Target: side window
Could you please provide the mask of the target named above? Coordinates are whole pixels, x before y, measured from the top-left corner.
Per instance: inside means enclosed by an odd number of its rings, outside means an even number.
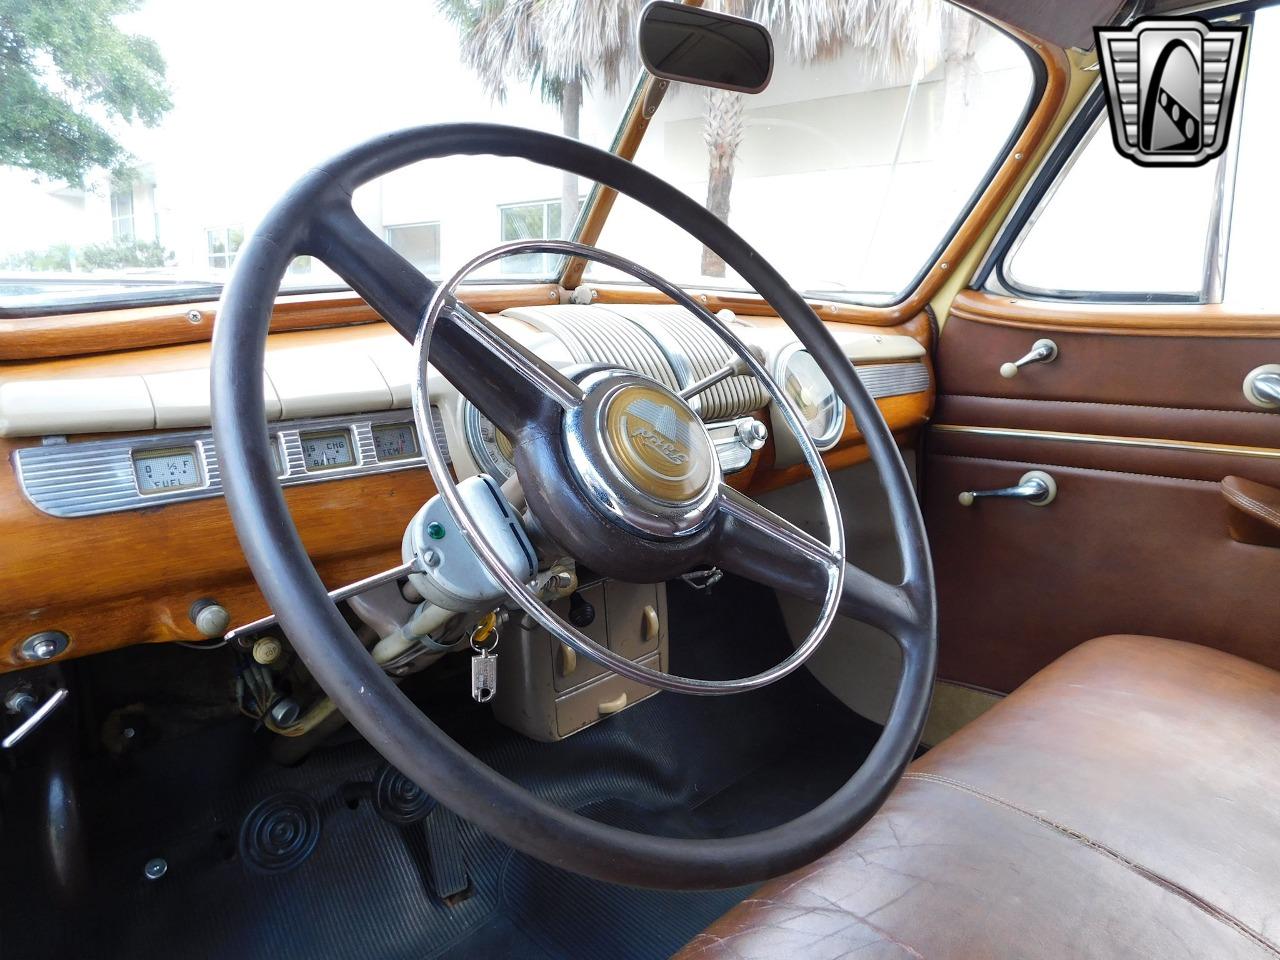
[[[1280,131],[1272,120],[1280,87],[1280,5],[1253,13],[1241,98],[1225,152],[1218,159],[1196,168],[1140,168],[1114,150],[1105,111],[1100,111],[1080,144],[1063,166],[1003,257],[998,279],[1011,293],[1084,300],[1221,302],[1235,310],[1275,307],[1275,224],[1280,221],[1280,191],[1275,178],[1275,157],[1280,154]]]
[[[1081,146],[1067,162],[1014,243],[1004,262],[1002,281],[1014,292],[1074,299],[1144,299],[1154,294],[1164,299],[1200,299],[1204,283],[1206,246],[1218,183],[1219,158],[1197,168],[1143,168],[1117,153],[1103,108]]]

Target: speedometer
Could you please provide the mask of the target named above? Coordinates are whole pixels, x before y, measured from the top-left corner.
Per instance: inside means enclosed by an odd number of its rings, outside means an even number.
[[[783,353],[781,386],[800,412],[806,430],[816,446],[822,450],[834,444],[843,432],[845,418],[844,405],[835,390],[810,353],[799,346]]]
[[[468,403],[465,408],[464,419],[465,433],[469,449],[481,472],[486,473],[500,482],[504,482],[514,473],[513,460],[513,447],[508,437],[496,428],[494,424],[472,404]]]

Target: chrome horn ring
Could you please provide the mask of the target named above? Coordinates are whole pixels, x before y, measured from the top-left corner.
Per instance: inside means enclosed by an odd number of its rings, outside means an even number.
[[[415,420],[423,440],[425,460],[437,489],[467,542],[511,599],[555,638],[597,664],[633,681],[673,692],[695,695],[726,695],[758,689],[784,678],[807,662],[824,639],[837,614],[845,577],[845,543],[842,519],[834,488],[821,456],[805,430],[798,410],[768,371],[726,324],[678,287],[624,257],[587,245],[565,240],[527,240],[500,245],[469,260],[434,290],[415,339],[416,369],[412,397]],[[826,592],[813,627],[789,657],[767,670],[745,678],[722,681],[683,677],[645,667],[600,646],[544,604],[528,585],[509,572],[494,549],[483,536],[460,496],[435,435],[430,412],[428,362],[433,331],[446,305],[457,305],[454,291],[473,271],[511,255],[543,252],[581,258],[615,268],[662,292],[708,325],[741,358],[770,395],[799,444],[820,491],[827,530],[826,553],[819,559],[827,574]],[[558,395],[555,400],[570,414],[577,401]],[[721,495],[717,511],[732,510],[731,502]]]

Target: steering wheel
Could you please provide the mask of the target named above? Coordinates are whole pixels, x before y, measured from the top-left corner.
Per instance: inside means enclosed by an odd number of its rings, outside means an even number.
[[[213,427],[230,514],[256,581],[307,668],[349,721],[386,759],[449,809],[516,849],[565,869],[611,882],[672,889],[725,887],[760,881],[813,861],[847,838],[875,813],[911,759],[927,716],[936,659],[936,601],[927,543],[912,486],[892,434],[840,347],[802,297],[737,234],[685,194],[622,158],[564,137],[495,124],[447,124],[408,129],[368,141],[309,172],[274,206],[242,250],[218,311],[212,358]],[[825,802],[791,821],[751,835],[710,839],[656,837],[606,825],[543,801],[475,759],[418,710],[374,661],[331,601],[302,544],[278,484],[266,427],[262,370],[271,311],[285,270],[299,254],[324,261],[419,351],[414,406],[433,479],[469,544],[510,596],[553,634],[600,664],[639,681],[689,694],[733,694],[772,683],[801,665],[815,650],[839,612],[893,635],[902,651],[902,672],[883,733],[859,770]],[[675,286],[623,258],[578,244],[544,240],[516,247],[585,256],[628,271],[686,306],[724,338],[771,393],[818,480],[829,528],[826,544],[721,483],[715,451],[698,416],[681,397],[654,381],[623,371],[598,371],[578,381],[568,378],[457,301],[451,292],[470,270],[513,251],[509,245],[478,257],[442,286],[429,281],[367,228],[352,211],[351,195],[359,185],[412,163],[461,154],[522,158],[599,182],[657,211],[714,251],[765,299],[803,342],[854,415],[885,490],[904,571],[900,584],[888,584],[845,561],[841,519],[830,479],[791,402],[731,330]],[[633,663],[595,644],[547,608],[505,565],[468,514],[433,438],[425,395],[427,351],[434,366],[513,440],[516,473],[537,524],[568,554],[601,574],[630,582],[657,582],[709,563],[822,604],[814,629],[786,661],[754,677],[718,682],[670,676]]]

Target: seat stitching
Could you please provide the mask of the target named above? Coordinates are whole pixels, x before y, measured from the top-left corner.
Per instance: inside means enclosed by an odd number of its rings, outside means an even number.
[[[1109,846],[1065,825],[1025,809],[1011,802],[989,794],[964,782],[930,773],[908,772],[902,778],[948,785],[990,803],[1001,806],[1035,821],[1111,859],[1144,879],[1178,896],[1210,917],[1232,928],[1276,957],[1280,957],[1280,947],[1228,912],[1207,901],[1181,885],[1128,858]]]

